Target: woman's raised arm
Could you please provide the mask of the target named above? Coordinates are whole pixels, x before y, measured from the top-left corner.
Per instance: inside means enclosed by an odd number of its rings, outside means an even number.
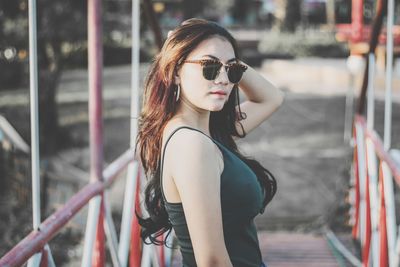
[[[246,96],[247,100],[240,104],[240,108],[242,112],[246,113],[246,118],[240,121],[246,133],[250,132],[264,121],[283,103],[284,97],[284,93],[259,73],[251,67],[247,65],[248,67],[244,73],[239,85],[240,88]],[[237,128],[240,134],[242,134],[242,130],[239,124]]]

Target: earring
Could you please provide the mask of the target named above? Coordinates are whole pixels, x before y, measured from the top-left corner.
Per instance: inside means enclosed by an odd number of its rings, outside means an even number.
[[[177,84],[177,88],[175,92],[176,97],[175,101],[176,99],[176,102],[178,102],[180,95],[180,84]]]

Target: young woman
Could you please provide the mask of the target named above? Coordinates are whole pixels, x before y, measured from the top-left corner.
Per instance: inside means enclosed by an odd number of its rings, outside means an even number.
[[[137,146],[144,169],[150,179],[145,190],[145,204],[150,218],[139,218],[142,229],[142,238],[156,244],[164,244],[165,240],[160,240],[161,235],[173,228],[177,237],[185,267],[227,267],[231,266],[244,267],[264,267],[258,242],[256,229],[253,220],[256,215],[263,212],[265,207],[276,193],[276,182],[273,176],[254,159],[247,158],[239,152],[234,140],[243,137],[267,119],[283,102],[283,93],[249,66],[239,60],[237,45],[233,37],[222,27],[215,23],[199,19],[188,19],[169,34],[160,53],[156,57],[146,80]],[[247,100],[240,104],[238,90],[242,90]]]

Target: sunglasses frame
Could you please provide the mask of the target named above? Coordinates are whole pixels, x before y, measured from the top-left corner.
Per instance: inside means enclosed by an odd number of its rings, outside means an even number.
[[[184,60],[183,63],[190,63],[199,64],[203,67],[208,63],[218,63],[221,65],[220,66],[214,79],[210,79],[213,80],[215,80],[218,76],[222,67],[225,67],[225,69],[227,73],[229,72],[229,68],[233,65],[237,65],[241,67],[243,70],[242,76],[245,70],[246,71],[248,67],[245,65],[237,61],[231,62],[225,64],[220,61],[221,60],[213,59],[201,59],[197,60]],[[210,80],[205,77],[203,72],[203,76],[206,80]],[[243,76],[240,79],[239,81],[235,83],[235,84],[239,83]],[[229,75],[228,78],[229,80]],[[230,80],[229,81],[232,83]]]

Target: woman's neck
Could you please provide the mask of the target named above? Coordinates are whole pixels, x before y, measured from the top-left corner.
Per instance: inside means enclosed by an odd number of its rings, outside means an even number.
[[[208,135],[210,134],[209,129],[209,125],[210,111],[198,108],[185,99],[181,98],[181,102],[179,106],[175,116],[174,117],[182,119],[185,123],[192,127],[202,131],[203,132]]]

